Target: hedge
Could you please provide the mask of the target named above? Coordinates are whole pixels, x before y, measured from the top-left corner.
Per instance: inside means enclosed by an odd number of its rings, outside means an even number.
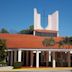
[[[21,68],[22,66],[22,62],[15,62],[13,67],[16,68]]]

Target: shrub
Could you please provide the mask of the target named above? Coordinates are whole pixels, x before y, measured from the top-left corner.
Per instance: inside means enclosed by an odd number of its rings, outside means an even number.
[[[14,68],[21,68],[22,66],[22,62],[15,62],[14,64]]]
[[[63,62],[64,67],[68,67],[68,63],[67,62]]]
[[[48,62],[48,66],[51,67],[52,67],[52,62]]]
[[[6,66],[8,64],[5,62],[0,62],[0,66]]]

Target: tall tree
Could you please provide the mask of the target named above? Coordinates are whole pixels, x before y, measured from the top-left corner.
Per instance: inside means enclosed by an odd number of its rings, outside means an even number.
[[[6,59],[7,55],[7,49],[6,44],[6,40],[2,39],[0,39],[0,62],[2,62]]]

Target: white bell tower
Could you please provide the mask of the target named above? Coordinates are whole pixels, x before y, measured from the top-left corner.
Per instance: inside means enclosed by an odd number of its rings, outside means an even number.
[[[34,36],[35,34],[35,30],[40,30],[53,31],[57,31],[57,36],[59,36],[59,32],[58,34],[59,30],[59,13],[60,12],[56,11],[53,13],[49,15],[48,16],[48,24],[46,28],[43,28],[41,25],[41,15],[38,13],[36,8],[34,8]]]
[[[42,30],[43,28],[41,26],[41,15],[38,13],[36,8],[34,8],[34,30]]]

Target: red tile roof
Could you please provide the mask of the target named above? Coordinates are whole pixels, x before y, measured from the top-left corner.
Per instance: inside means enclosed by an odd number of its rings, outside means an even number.
[[[34,48],[34,49],[37,48],[51,48],[49,47],[54,48],[58,48],[58,44],[53,45],[55,46],[52,46],[48,47],[50,46],[47,47],[43,46],[42,41],[46,38],[50,38],[48,37],[43,37],[30,35],[20,34],[0,34],[0,39],[6,39],[7,40],[6,43],[8,48],[31,48],[29,49]],[[63,37],[54,37],[55,41],[58,42],[63,39],[61,38]],[[64,48],[68,48],[66,45]],[[71,45],[70,49],[72,47]]]

